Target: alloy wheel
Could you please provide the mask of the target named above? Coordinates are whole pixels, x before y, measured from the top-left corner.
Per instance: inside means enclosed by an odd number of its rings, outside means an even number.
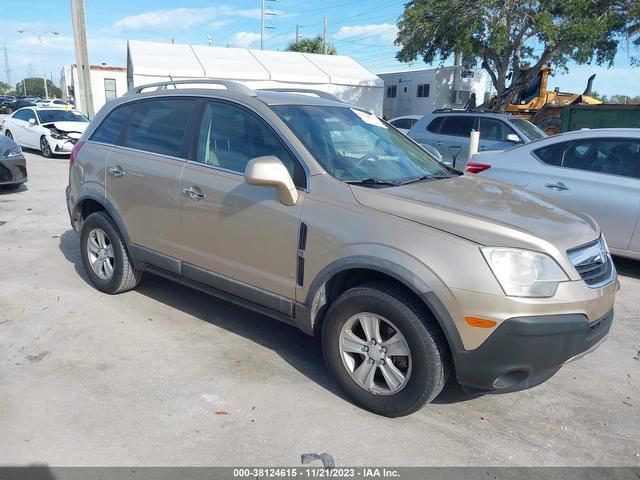
[[[114,273],[115,261],[114,251],[112,243],[106,233],[101,228],[93,228],[87,237],[87,254],[89,262],[94,273],[102,280],[110,280]]]
[[[411,373],[412,359],[409,346],[405,338],[398,328],[389,320],[374,313],[362,312],[353,316],[346,321],[340,333],[340,351],[343,364],[352,379],[362,388],[374,394],[381,395],[388,395],[396,393],[406,386]]]
[[[50,146],[46,139],[43,137],[40,142],[40,147],[41,151],[45,157],[49,158],[52,154]]]

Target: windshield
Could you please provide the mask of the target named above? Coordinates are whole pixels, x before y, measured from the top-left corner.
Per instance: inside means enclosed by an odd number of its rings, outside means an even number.
[[[52,109],[47,109],[45,110],[38,110],[38,115],[42,124],[50,123],[55,122],[89,122],[89,119],[79,112],[74,110]]]
[[[547,137],[547,134],[543,131],[530,122],[526,120],[519,118],[516,117],[509,119],[510,123],[520,130],[530,141],[536,140]]]
[[[431,178],[451,177],[449,170],[430,155],[407,139],[405,135],[381,121],[374,115],[357,109],[345,107],[325,106],[284,105],[272,107],[274,111],[282,118],[315,158],[327,172],[339,180],[347,182],[389,186]]]

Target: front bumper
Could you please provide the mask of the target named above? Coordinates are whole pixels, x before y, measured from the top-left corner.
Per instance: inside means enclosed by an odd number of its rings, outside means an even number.
[[[73,148],[78,141],[74,139],[56,139],[50,136],[46,136],[47,139],[51,148],[52,153],[57,154],[70,154]]]
[[[18,184],[26,182],[28,178],[27,176],[26,159],[22,155],[14,157],[0,159],[0,185],[5,185]]]
[[[572,314],[518,317],[505,320],[477,349],[456,352],[456,373],[459,382],[468,390],[496,393],[518,391],[538,385],[552,376],[567,362],[576,359],[594,349],[604,340],[611,326],[614,314],[612,309],[607,314],[591,323],[583,314]]]

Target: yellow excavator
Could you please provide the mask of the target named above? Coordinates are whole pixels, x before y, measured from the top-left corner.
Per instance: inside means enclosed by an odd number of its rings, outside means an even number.
[[[595,105],[603,103],[591,96],[591,91],[595,74],[588,79],[587,86],[582,94],[560,92],[558,88],[548,92],[548,79],[552,69],[547,66],[541,68],[537,75],[527,88],[513,98],[506,108],[506,112],[529,120],[550,135],[561,133],[561,123],[560,116],[563,108],[574,105]]]

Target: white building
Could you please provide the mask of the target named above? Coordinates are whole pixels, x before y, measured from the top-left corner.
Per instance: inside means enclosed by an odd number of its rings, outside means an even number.
[[[382,115],[383,87],[382,80],[348,56],[338,55],[327,55],[216,47],[193,45],[134,41],[130,40],[128,44],[127,67],[127,79],[129,87],[162,81],[207,78],[234,80],[254,89],[265,88],[300,88],[324,91],[378,115]]]
[[[392,118],[405,115],[423,115],[431,113],[434,109],[451,108],[464,108],[472,93],[475,93],[477,105],[482,104],[487,83],[486,71],[478,69],[465,69],[453,66],[440,68],[384,73],[377,74],[384,81],[385,91],[383,107],[383,114]]]
[[[102,65],[90,65],[90,74],[93,102],[94,112],[98,112],[101,107],[109,100],[116,98],[127,92],[127,69],[123,67],[118,67]],[[68,100],[74,100],[76,109],[84,112],[86,111],[79,98],[76,98],[76,87],[78,84],[78,70],[75,64],[63,67],[61,72],[60,87],[63,93],[63,99]]]

